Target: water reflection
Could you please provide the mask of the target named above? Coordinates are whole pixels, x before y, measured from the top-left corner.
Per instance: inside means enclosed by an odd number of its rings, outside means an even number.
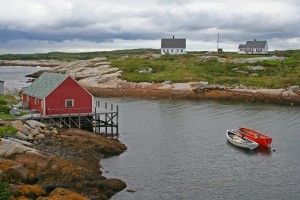
[[[255,151],[260,154],[263,155],[267,156],[271,156],[272,152],[273,151],[269,148],[267,148],[261,147],[260,146],[256,148]]]
[[[249,155],[257,155],[257,152],[254,150],[247,149],[238,147],[232,144],[228,141],[227,140],[227,145],[231,147],[232,149],[233,147],[236,151]]]

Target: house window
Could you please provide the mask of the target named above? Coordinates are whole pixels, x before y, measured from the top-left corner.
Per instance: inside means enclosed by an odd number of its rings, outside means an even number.
[[[183,52],[183,49],[181,49],[181,52]]]
[[[173,53],[173,49],[171,49],[172,54]]]
[[[35,98],[35,105],[38,105],[39,103],[39,99],[37,98]]]
[[[69,99],[65,100],[65,106],[68,107],[73,107],[74,105],[74,100],[72,99]]]

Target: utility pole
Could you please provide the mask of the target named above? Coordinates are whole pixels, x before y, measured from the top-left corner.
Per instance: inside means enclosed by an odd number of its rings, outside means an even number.
[[[219,54],[219,46],[218,48],[219,44],[219,34],[218,32],[217,39],[217,54]]]

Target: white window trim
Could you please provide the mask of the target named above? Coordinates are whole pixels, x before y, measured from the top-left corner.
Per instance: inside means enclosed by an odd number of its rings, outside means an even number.
[[[37,98],[35,98],[35,105],[39,105],[39,99]]]
[[[65,107],[74,107],[74,99],[66,99],[65,102]],[[72,105],[70,106],[67,105],[67,102],[70,101],[72,102]]]

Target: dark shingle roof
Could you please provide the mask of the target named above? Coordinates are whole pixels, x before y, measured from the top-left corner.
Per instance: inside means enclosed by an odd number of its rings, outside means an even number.
[[[265,47],[267,43],[267,41],[247,41],[246,44],[246,48],[265,48]]]
[[[38,78],[29,86],[23,90],[23,93],[28,95],[31,96],[43,99],[43,98],[47,97],[50,93],[64,81],[68,76],[67,74],[51,73],[45,72]]]
[[[161,48],[186,48],[186,39],[181,39],[183,38],[179,39],[175,38],[176,39],[161,39]]]
[[[246,48],[246,45],[244,44],[240,44],[238,48]]]

